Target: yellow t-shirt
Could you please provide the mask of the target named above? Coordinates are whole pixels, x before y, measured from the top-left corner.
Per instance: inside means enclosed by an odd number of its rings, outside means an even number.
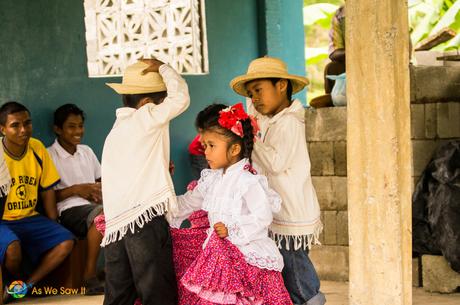
[[[30,217],[39,214],[35,209],[37,203],[39,192],[51,188],[59,182],[60,178],[53,162],[43,144],[37,139],[31,138],[26,152],[22,158],[18,160],[13,158],[5,150],[4,153],[5,160],[11,175],[11,188],[6,200],[3,218],[3,220],[18,220],[26,217]]]

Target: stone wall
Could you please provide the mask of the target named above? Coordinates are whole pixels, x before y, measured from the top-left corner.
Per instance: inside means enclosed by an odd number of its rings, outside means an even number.
[[[320,238],[322,246],[314,248],[311,253],[311,257],[321,278],[329,280],[348,280],[348,226],[347,203],[346,122],[346,107],[329,107],[331,108],[310,109],[306,110],[306,133],[311,163],[311,172],[312,178],[321,208],[321,216],[324,228]]]
[[[311,163],[311,175],[321,207],[321,215],[324,226],[324,230],[321,239],[322,246],[313,248],[310,256],[322,280],[333,280],[344,281],[348,280],[348,249],[347,176],[346,131],[347,125],[346,106],[314,109],[310,108],[306,110],[306,134]],[[435,149],[440,145],[452,139],[460,139],[460,102],[455,99],[448,101],[434,97],[428,83],[424,83],[425,89],[415,88],[418,71],[412,71],[411,82],[411,92],[416,92],[419,99],[415,99],[415,94],[411,94],[413,99],[411,103],[411,135],[413,151],[413,180],[415,184],[429,161]],[[425,68],[420,70],[424,78],[428,72]],[[432,103],[427,103],[427,94],[431,94]],[[460,71],[457,70],[456,81],[460,79]],[[441,73],[447,72],[443,66]]]

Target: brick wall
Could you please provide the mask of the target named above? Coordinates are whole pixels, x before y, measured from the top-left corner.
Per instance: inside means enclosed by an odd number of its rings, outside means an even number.
[[[348,226],[347,203],[346,126],[346,107],[329,107],[331,108],[310,109],[306,110],[306,134],[311,163],[311,170],[312,180],[317,194],[321,209],[321,217],[324,227],[323,232],[320,237],[322,247],[315,247],[310,254],[321,279],[334,280],[348,280]]]

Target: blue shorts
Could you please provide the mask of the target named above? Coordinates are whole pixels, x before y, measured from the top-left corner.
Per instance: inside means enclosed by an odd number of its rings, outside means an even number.
[[[45,252],[53,248],[66,240],[71,240],[75,239],[74,235],[69,231],[59,224],[41,215],[27,217],[19,220],[9,221],[2,220],[0,223],[0,260],[3,265],[7,247],[14,241],[18,240],[21,244],[22,251],[24,251],[30,258],[33,263],[36,263]]]

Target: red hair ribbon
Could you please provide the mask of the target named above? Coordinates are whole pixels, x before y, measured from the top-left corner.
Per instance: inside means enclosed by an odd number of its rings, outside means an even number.
[[[249,164],[245,164],[243,168],[243,169],[248,171],[254,175],[257,175],[257,172],[252,165],[248,163]]]

